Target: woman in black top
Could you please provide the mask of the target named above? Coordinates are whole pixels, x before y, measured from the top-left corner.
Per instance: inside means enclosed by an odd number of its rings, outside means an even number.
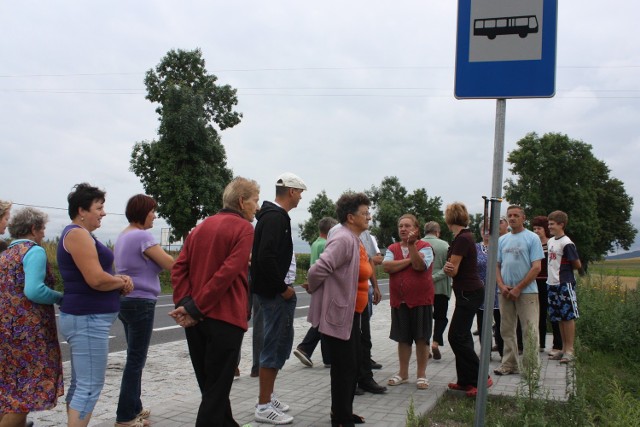
[[[471,329],[476,312],[484,300],[484,286],[477,273],[477,252],[473,234],[467,227],[469,223],[469,214],[464,204],[456,202],[448,205],[445,211],[445,222],[454,235],[454,239],[450,246],[447,257],[448,259],[443,269],[446,274],[453,278],[453,290],[456,298],[455,309],[450,323],[448,337],[451,347],[456,359],[457,382],[448,384],[449,389],[464,391],[470,398],[477,395],[477,382],[479,367],[479,359],[475,351]]]

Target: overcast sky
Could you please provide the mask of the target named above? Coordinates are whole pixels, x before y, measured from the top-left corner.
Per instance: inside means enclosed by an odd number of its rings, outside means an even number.
[[[290,212],[295,226],[308,218],[308,202],[324,189],[334,201],[345,189],[363,190],[379,184],[385,176],[397,176],[409,192],[422,187],[445,204],[458,200],[467,204],[471,212],[482,212],[482,195],[490,195],[496,100],[457,100],[453,97],[456,42],[457,1],[443,1],[233,1],[44,1],[0,2],[1,37],[0,42],[0,118],[3,182],[0,199],[66,210],[45,209],[50,216],[47,237],[54,238],[68,222],[66,196],[74,184],[85,181],[107,190],[107,216],[96,234],[102,241],[113,240],[125,226],[124,207],[129,196],[144,191],[138,178],[128,170],[133,143],[157,138],[158,119],[154,105],[145,99],[144,75],[171,49],[202,49],[208,71],[218,76],[220,83],[237,87],[242,123],[221,133],[233,174],[256,179],[262,187],[261,199],[272,200],[276,176],[288,170],[301,176],[309,188],[298,208]],[[634,199],[633,222],[640,229],[640,176],[637,164],[640,157],[640,86],[640,54],[635,33],[639,6],[631,1],[612,0],[606,3],[561,0],[558,15],[556,96],[551,99],[507,100],[505,156],[527,132],[561,132],[592,145],[595,156],[604,161]],[[162,221],[153,228],[159,239]]]

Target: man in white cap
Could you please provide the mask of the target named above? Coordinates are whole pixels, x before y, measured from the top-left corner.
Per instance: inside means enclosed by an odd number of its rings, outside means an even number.
[[[289,410],[289,406],[278,400],[274,392],[275,381],[278,373],[291,353],[293,345],[293,322],[297,298],[293,287],[285,280],[293,262],[293,244],[291,232],[291,220],[287,212],[298,206],[303,191],[307,189],[302,179],[292,173],[284,173],[277,178],[275,202],[265,201],[256,217],[258,221],[255,230],[251,267],[251,274],[253,282],[253,291],[258,299],[263,314],[264,330],[264,342],[260,357],[259,382],[259,397],[255,412],[255,420],[262,423],[283,424],[293,423],[293,417],[283,413]]]

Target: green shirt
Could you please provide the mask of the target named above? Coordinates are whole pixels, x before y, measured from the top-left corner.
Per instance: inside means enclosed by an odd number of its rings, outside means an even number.
[[[312,243],[311,247],[310,258],[310,265],[313,265],[317,260],[320,256],[320,254],[324,251],[326,244],[326,239],[321,237],[319,237]]]
[[[450,277],[444,274],[443,267],[447,260],[447,253],[449,245],[446,241],[439,239],[433,235],[427,235],[422,240],[429,243],[432,246],[434,253],[432,276],[435,289],[435,294],[441,295],[445,295],[450,299],[452,288],[452,282]]]

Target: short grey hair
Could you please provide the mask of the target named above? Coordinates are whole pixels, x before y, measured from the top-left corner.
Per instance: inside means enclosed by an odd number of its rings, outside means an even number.
[[[256,181],[241,177],[238,176],[231,181],[229,183],[225,188],[223,194],[223,208],[231,209],[239,211],[241,210],[239,200],[241,198],[246,200],[257,194],[260,192],[260,188]]]
[[[9,223],[8,227],[11,237],[16,239],[23,238],[31,234],[33,227],[37,230],[42,230],[45,226],[48,220],[48,215],[40,210],[30,207],[26,207],[13,214]]]
[[[441,231],[441,228],[438,222],[434,221],[430,221],[426,223],[424,227],[424,231],[425,235],[429,234],[433,234]]]
[[[10,209],[12,205],[12,202],[1,200],[0,201],[0,218],[2,218]]]

